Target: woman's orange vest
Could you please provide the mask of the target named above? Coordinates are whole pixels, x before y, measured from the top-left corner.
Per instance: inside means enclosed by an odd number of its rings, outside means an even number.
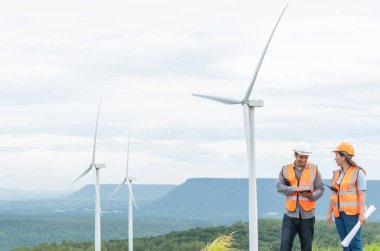
[[[330,197],[333,203],[334,217],[339,217],[339,210],[343,211],[349,215],[355,215],[360,213],[360,209],[358,192],[356,184],[359,171],[361,168],[365,174],[365,172],[362,168],[358,167],[351,166],[346,170],[340,183],[340,185],[337,184],[337,181],[340,175],[341,170],[337,170],[333,172],[332,186],[338,191],[333,193]]]
[[[309,190],[314,191],[314,183],[317,173],[317,166],[311,163],[307,163],[302,172],[300,179],[298,180],[295,174],[294,165],[293,163],[283,167],[282,172],[284,179],[287,179],[292,187],[300,187],[305,190]],[[297,206],[297,200],[304,211],[310,211],[314,209],[316,202],[309,199],[295,192],[287,197],[286,200],[286,207],[288,211],[295,211]]]

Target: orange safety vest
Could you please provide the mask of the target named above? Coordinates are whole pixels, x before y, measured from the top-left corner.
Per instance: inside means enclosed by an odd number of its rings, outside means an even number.
[[[334,217],[339,217],[339,210],[343,211],[349,215],[357,215],[360,211],[359,199],[358,192],[356,184],[359,171],[361,168],[365,174],[365,172],[362,168],[358,167],[351,166],[346,170],[341,181],[339,186],[337,183],[337,181],[340,175],[341,170],[337,170],[333,172],[332,186],[338,191],[333,193],[330,197],[333,203]]]
[[[283,167],[282,171],[282,175],[285,179],[289,180],[291,187],[300,187],[305,190],[309,190],[314,191],[314,183],[317,173],[317,166],[308,162],[304,168],[301,175],[300,179],[298,180],[295,174],[294,165],[293,163]],[[297,204],[297,200],[304,211],[310,211],[315,209],[316,202],[309,199],[295,192],[294,193],[286,197],[286,206],[287,210],[292,212],[296,210]]]

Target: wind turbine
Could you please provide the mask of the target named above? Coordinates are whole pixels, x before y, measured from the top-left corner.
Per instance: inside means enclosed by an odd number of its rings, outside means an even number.
[[[270,43],[276,29],[287,7],[287,4],[282,11],[275,25],[263,51],[255,70],[253,78],[242,100],[229,98],[196,94],[191,94],[199,97],[209,99],[225,104],[232,105],[239,104],[243,106],[244,124],[247,149],[249,172],[249,251],[258,251],[258,231],[257,208],[257,198],[255,164],[255,148],[254,125],[254,111],[255,107],[262,107],[264,103],[263,100],[249,100],[253,86]]]
[[[96,141],[97,137],[97,132],[99,115],[101,103],[101,100],[100,100],[98,108],[95,131],[93,148],[93,152],[91,164],[89,166],[78,178],[73,181],[72,185],[78,180],[82,177],[84,176],[92,170],[96,171],[95,172],[95,182],[94,182],[96,194],[95,192],[95,251],[101,251],[101,224],[100,219],[101,215],[100,200],[100,195],[99,174],[99,170],[100,168],[104,168],[107,166],[103,163],[104,164],[95,164]]]
[[[138,211],[138,208],[134,198],[132,187],[132,182],[137,179],[130,177],[129,176],[129,155],[130,135],[130,129],[129,134],[127,152],[127,160],[126,171],[126,175],[121,184],[119,184],[117,188],[113,191],[109,198],[110,199],[118,192],[125,183],[127,183],[128,187],[129,194],[128,199],[128,217],[129,215],[128,224],[128,249],[129,251],[133,251],[133,203],[136,208]]]

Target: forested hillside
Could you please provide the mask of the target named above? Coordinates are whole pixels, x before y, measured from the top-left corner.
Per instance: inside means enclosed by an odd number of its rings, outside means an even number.
[[[218,236],[235,232],[236,246],[239,250],[248,250],[248,224],[239,222],[230,227],[223,227],[225,226],[206,228],[198,228],[190,230],[177,232],[172,232],[168,234],[154,237],[134,239],[134,251],[198,251],[209,242]],[[260,251],[277,251],[280,244],[280,236],[281,220],[259,220],[259,247]],[[327,226],[323,220],[316,223],[314,244],[315,250],[330,250],[332,251],[339,250],[339,241],[337,233],[334,226]],[[16,248],[11,251],[90,251],[94,250],[93,242],[82,242],[66,241],[59,244],[41,244],[35,247]],[[364,228],[363,238],[368,250],[380,250],[380,223],[367,222]],[[110,240],[102,243],[102,251],[120,251],[127,250],[127,240]],[[300,250],[298,238],[296,238],[294,251]]]

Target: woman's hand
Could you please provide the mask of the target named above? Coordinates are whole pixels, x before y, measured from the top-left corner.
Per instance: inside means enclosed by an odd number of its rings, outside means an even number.
[[[332,224],[333,223],[332,216],[331,212],[329,212],[326,220],[327,224]]]
[[[364,213],[360,213],[359,216],[359,221],[360,221],[362,225],[366,222],[366,218]]]

